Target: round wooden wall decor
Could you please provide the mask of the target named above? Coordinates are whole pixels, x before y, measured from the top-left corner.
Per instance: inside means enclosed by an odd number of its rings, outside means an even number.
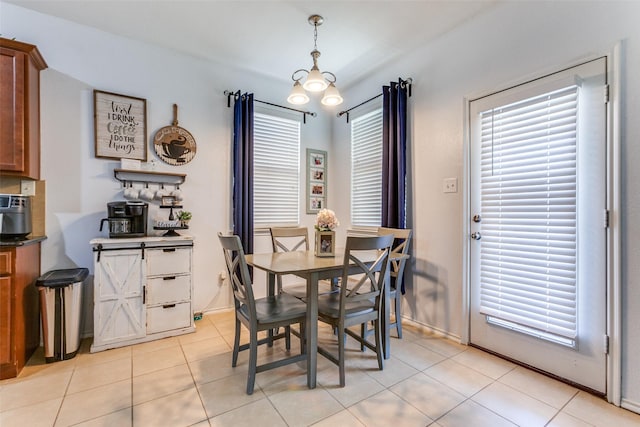
[[[168,164],[177,166],[186,164],[192,160],[196,153],[197,148],[195,140],[191,134],[185,129],[178,126],[177,113],[177,104],[173,105],[174,118],[172,126],[166,126],[158,130],[154,137],[153,143],[155,151],[159,158]]]

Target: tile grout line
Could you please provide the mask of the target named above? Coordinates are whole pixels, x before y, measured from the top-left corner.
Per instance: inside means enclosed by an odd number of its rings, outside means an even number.
[[[199,388],[196,381],[192,370],[183,347],[183,343],[178,339],[178,343],[188,369],[191,376],[192,382],[193,380],[193,385],[198,395],[199,400],[205,415],[205,419],[199,421],[193,424],[201,422],[206,421],[210,424],[209,420],[210,418],[208,413],[202,396]],[[132,427],[134,427],[133,425],[132,423]]]

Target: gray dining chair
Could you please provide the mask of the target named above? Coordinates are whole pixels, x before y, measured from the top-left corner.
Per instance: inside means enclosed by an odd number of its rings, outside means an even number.
[[[224,236],[219,232],[218,237],[222,246],[229,280],[233,289],[235,313],[235,332],[231,366],[236,367],[239,352],[249,348],[249,365],[246,391],[249,395],[253,393],[256,374],[264,371],[300,361],[306,360],[304,336],[306,313],[306,304],[300,300],[288,294],[275,295],[256,299],[253,292],[253,286],[240,239],[237,235]],[[300,324],[300,353],[292,356],[257,365],[257,356],[258,346],[264,344],[271,344],[275,340],[285,338],[286,350],[290,350],[291,324]],[[284,327],[284,332],[258,340],[258,332]],[[241,324],[249,330],[249,343],[240,345]]]
[[[390,257],[390,268],[389,299],[394,302],[389,301],[389,305],[394,307],[394,320],[387,325],[388,328],[396,328],[398,338],[402,338],[402,324],[401,320],[402,312],[402,300],[401,287],[403,280],[405,266],[408,258],[408,254],[412,233],[412,229],[400,229],[394,228],[378,227],[378,235],[393,234],[394,240]],[[395,255],[399,255],[401,259],[393,259]]]
[[[346,337],[350,336],[368,348],[376,352],[379,370],[383,370],[384,364],[382,334],[382,308],[384,288],[388,279],[389,255],[393,241],[393,235],[366,237],[347,236],[344,258],[344,263],[341,281],[342,285],[339,292],[318,296],[318,319],[332,326],[336,330],[338,351],[337,356],[325,348],[318,345],[318,352],[339,367],[339,379],[341,388],[345,386],[345,345]],[[348,329],[352,326],[365,324],[370,321],[374,323],[375,344],[368,342],[366,338]],[[374,260],[368,260],[373,256]]]
[[[394,236],[394,241],[390,255],[390,278],[387,296],[383,302],[383,323],[384,331],[383,335],[385,359],[390,358],[390,329],[395,328],[399,339],[402,339],[402,299],[401,288],[406,262],[408,258],[408,252],[412,234],[412,229],[401,229],[382,227],[378,227],[378,235],[386,235],[390,234]],[[365,339],[375,332],[369,328],[369,325],[363,324],[361,330],[361,334]],[[390,320],[390,308],[394,307],[394,321]],[[365,351],[365,346],[361,344],[361,350]]]
[[[271,227],[270,231],[273,253],[284,252],[288,252],[302,250],[309,250],[309,242],[308,231],[306,227]],[[306,300],[306,283],[291,283],[283,285],[282,275],[276,275],[277,294],[284,293]],[[334,292],[335,288],[331,284],[326,281],[322,281],[318,283],[318,295]]]

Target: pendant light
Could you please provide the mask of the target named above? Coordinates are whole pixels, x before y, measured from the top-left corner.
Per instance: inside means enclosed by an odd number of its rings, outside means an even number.
[[[309,97],[305,91],[314,92],[325,92],[321,101],[323,105],[333,106],[342,103],[343,99],[335,85],[336,77],[333,73],[326,71],[321,72],[318,67],[317,60],[321,54],[317,49],[317,27],[322,24],[324,20],[322,16],[318,15],[311,15],[308,19],[309,23],[314,26],[314,49],[310,54],[313,59],[313,65],[310,70],[302,69],[296,70],[292,75],[292,79],[294,83],[292,90],[287,99],[289,103],[300,105],[309,102]],[[300,82],[304,76],[306,72],[306,80],[301,84]]]

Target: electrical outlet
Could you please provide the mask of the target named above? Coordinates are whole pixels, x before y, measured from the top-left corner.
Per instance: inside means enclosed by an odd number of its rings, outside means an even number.
[[[35,181],[27,180],[22,180],[21,183],[21,188],[20,193],[27,196],[35,196],[36,192],[36,183]]]
[[[443,192],[446,193],[457,193],[458,189],[457,182],[457,178],[447,178],[443,180]]]

